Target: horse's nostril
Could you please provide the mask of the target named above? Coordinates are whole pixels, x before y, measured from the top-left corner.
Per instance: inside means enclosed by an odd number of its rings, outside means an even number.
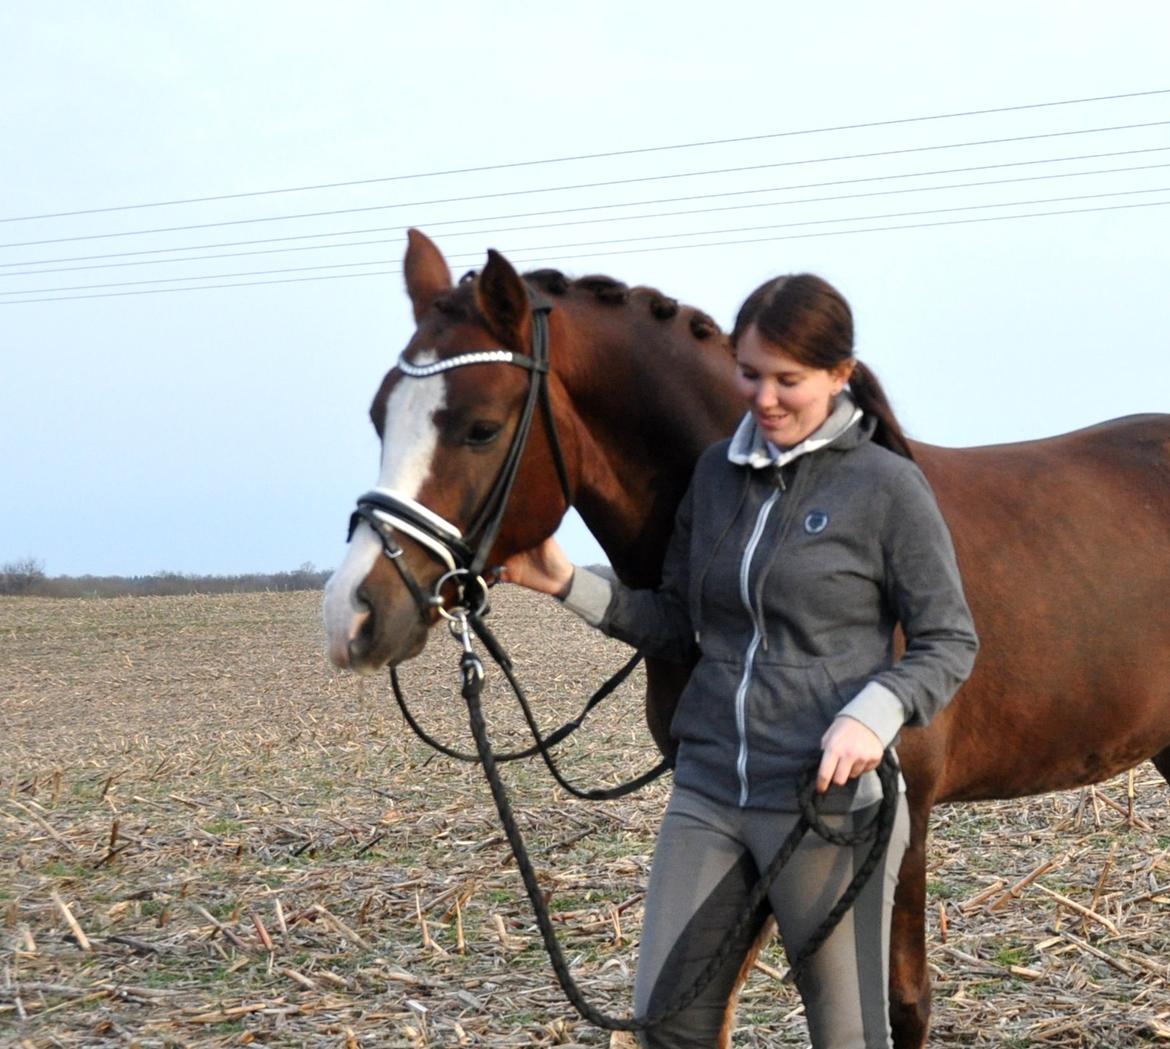
[[[363,656],[369,652],[373,645],[375,630],[375,613],[373,604],[364,588],[359,588],[354,595],[355,606],[349,631],[348,650],[352,664],[355,658]]]

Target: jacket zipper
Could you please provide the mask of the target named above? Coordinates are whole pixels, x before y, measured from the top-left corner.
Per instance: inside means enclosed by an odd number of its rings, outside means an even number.
[[[736,767],[740,788],[739,803],[741,807],[746,805],[748,798],[747,763],[748,755],[746,719],[746,698],[756,653],[763,635],[763,625],[753,606],[749,585],[751,563],[772,509],[782,493],[778,488],[760,508],[752,533],[745,549],[740,568],[740,591],[741,599],[753,625],[753,634],[745,655],[744,668],[735,699],[735,711],[737,731],[739,738]]]

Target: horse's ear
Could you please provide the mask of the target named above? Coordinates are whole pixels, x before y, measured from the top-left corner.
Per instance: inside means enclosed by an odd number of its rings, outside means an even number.
[[[529,320],[530,308],[527,290],[521,278],[509,262],[494,249],[489,249],[487,262],[476,283],[475,293],[477,305],[490,331],[503,343],[514,348],[522,347]]]
[[[408,294],[412,302],[415,321],[419,322],[435,300],[453,287],[450,270],[442,254],[434,243],[420,231],[412,228],[408,232],[408,246],[404,261],[404,272]]]

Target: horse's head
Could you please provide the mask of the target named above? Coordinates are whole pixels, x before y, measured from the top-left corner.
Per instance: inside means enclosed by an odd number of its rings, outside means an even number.
[[[554,531],[567,507],[573,447],[571,432],[561,432],[570,467],[560,470],[548,424],[564,394],[547,376],[548,344],[546,310],[534,306],[525,283],[504,258],[492,250],[482,273],[454,285],[445,258],[428,238],[412,229],[403,269],[418,329],[376,393],[369,413],[383,445],[377,487],[358,500],[345,559],[326,585],[324,612],[330,655],[336,665],[368,672],[417,656],[446,603],[478,600],[476,576],[515,551],[535,545]]]

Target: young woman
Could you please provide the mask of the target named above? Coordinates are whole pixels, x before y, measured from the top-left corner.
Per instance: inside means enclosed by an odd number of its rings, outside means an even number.
[[[751,294],[739,312],[732,337],[747,414],[731,439],[714,445],[701,456],[679,513],[658,590],[632,590],[572,565],[554,540],[509,560],[503,578],[556,596],[595,627],[657,655],[696,663],[671,725],[679,744],[672,796],[657,843],[648,891],[635,992],[636,1014],[654,1015],[702,969],[797,819],[797,775],[819,754],[817,783],[829,821],[844,831],[870,822],[881,793],[874,770],[904,724],[923,725],[948,701],[972,669],[977,643],[946,526],[875,375],[854,357],[852,314],[844,298],[821,278],[807,274],[773,279]],[[909,832],[904,797],[886,857],[845,919],[807,965],[798,984],[814,1049],[866,1049],[890,1046],[887,1000],[889,927],[897,872]],[[862,855],[809,834],[772,886],[768,899],[790,957],[796,955],[844,889]],[[694,1005],[642,1035],[643,1046],[676,1049],[724,1045],[727,1002],[749,940]],[[894,632],[900,625],[907,644],[895,661]]]

